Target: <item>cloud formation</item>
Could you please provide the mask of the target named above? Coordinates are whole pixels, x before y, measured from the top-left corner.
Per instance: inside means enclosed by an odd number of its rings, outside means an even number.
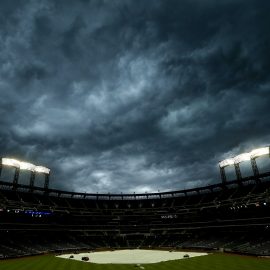
[[[50,167],[52,171],[51,186],[70,190],[94,192],[146,192],[180,189],[220,182],[217,164],[223,158],[269,144],[270,140],[270,71],[269,1],[241,0],[227,1],[163,0],[137,1],[128,0],[114,1],[99,0],[79,1],[1,1],[0,6],[0,144],[2,156],[10,156]]]

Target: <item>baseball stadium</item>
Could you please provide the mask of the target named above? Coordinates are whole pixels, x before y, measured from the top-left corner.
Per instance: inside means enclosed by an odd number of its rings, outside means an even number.
[[[270,33],[270,0],[28,0],[0,0],[0,270],[270,270]]]
[[[180,269],[244,269],[270,269],[270,241],[270,201],[269,197],[270,187],[270,172],[261,173],[256,160],[269,158],[269,147],[263,147],[224,160],[219,163],[221,183],[196,188],[166,192],[139,194],[98,194],[71,192],[49,188],[50,169],[45,167],[9,158],[1,158],[1,172],[8,170],[14,171],[13,181],[1,181],[0,200],[0,269],[115,269]],[[241,163],[249,163],[254,174],[242,178]],[[235,179],[227,182],[226,171],[229,166],[234,167]],[[20,172],[29,173],[29,184],[20,184]],[[35,178],[44,175],[44,187],[35,186]]]

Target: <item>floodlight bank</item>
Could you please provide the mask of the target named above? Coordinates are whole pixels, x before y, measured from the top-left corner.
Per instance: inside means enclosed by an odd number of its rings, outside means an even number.
[[[219,167],[222,168],[226,167],[231,165],[238,164],[244,161],[248,161],[252,159],[255,159],[261,156],[268,155],[270,154],[269,147],[270,146],[266,147],[255,149],[248,153],[243,153],[233,158],[226,159],[220,162],[219,163]]]
[[[14,167],[22,170],[26,170],[34,172],[48,174],[50,173],[50,169],[47,168],[42,166],[37,166],[33,164],[21,161],[14,159],[6,158],[2,158],[2,165]]]

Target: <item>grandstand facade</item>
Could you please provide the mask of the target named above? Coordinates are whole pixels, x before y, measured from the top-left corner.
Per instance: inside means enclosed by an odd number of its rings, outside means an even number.
[[[186,190],[146,194],[91,194],[71,192],[47,188],[0,181],[0,254],[1,258],[14,257],[53,252],[63,252],[79,250],[91,250],[99,248],[154,248],[214,250],[259,255],[270,255],[270,173],[256,175],[217,184]]]

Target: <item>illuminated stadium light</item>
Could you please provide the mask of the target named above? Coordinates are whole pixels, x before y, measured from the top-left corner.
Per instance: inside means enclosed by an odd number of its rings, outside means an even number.
[[[2,158],[2,165],[11,166],[22,170],[26,170],[34,172],[48,174],[50,173],[50,169],[47,168],[42,166],[35,166],[35,165],[30,163],[24,162],[14,159],[6,158]]]
[[[11,166],[16,168],[20,168],[20,162],[18,160],[7,158],[2,158],[2,165]]]
[[[255,149],[250,152],[250,155],[251,159],[254,159],[261,156],[268,155],[269,155],[269,147],[265,147],[261,148]]]
[[[255,149],[248,153],[243,153],[232,158],[226,159],[220,162],[219,163],[220,171],[222,182],[226,182],[226,178],[225,167],[232,165],[234,165],[237,178],[240,183],[242,178],[241,173],[240,166],[239,164],[244,161],[250,161],[254,175],[254,176],[258,178],[259,172],[259,170],[256,163],[256,158],[267,155],[270,157],[270,146],[266,146],[268,147],[264,147]]]
[[[34,186],[35,178],[36,173],[40,173],[45,175],[45,179],[44,186],[45,189],[48,189],[49,185],[50,171],[51,170],[47,168],[42,166],[37,166],[31,163],[21,161],[14,159],[7,158],[4,158],[0,159],[0,177],[1,175],[2,169],[2,165],[7,166],[9,166],[15,168],[15,170],[13,180],[13,186],[15,190],[17,188],[20,172],[20,170],[26,170],[31,172],[30,181],[30,186],[31,190]]]
[[[24,162],[20,162],[19,165],[20,165],[20,169],[23,170],[28,170],[34,172],[36,168],[36,166],[30,163]]]
[[[228,158],[230,159],[226,159],[220,162],[219,164],[220,168],[222,168],[232,165],[234,165],[234,159],[232,158]]]
[[[234,163],[237,164],[238,164],[244,161],[249,161],[251,158],[251,154],[249,153],[244,153],[239,155],[235,157],[234,158]]]
[[[270,155],[270,147],[262,147],[264,148],[260,148],[252,150],[250,153],[244,153],[237,156],[233,158],[226,159],[220,162],[219,163],[219,167],[222,168],[232,165],[240,163],[244,161],[248,161],[252,159],[256,159],[258,157],[266,155]]]
[[[50,169],[47,168],[42,166],[35,166],[35,172],[41,173],[48,174],[50,173]]]

